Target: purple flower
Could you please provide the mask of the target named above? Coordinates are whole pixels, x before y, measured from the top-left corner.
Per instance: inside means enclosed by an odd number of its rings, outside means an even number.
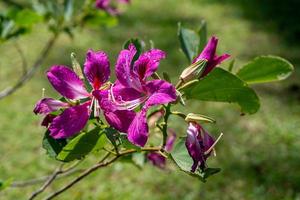
[[[191,168],[191,172],[195,172],[195,171],[199,166],[201,167],[205,167],[205,164],[206,160],[210,155],[212,149],[211,149],[215,142],[215,140],[209,135],[207,131],[203,129],[200,125],[194,122],[190,122],[187,131],[187,135],[185,144],[189,154],[192,158],[194,163],[193,164]]]
[[[113,5],[112,4],[111,0],[96,0],[95,7],[96,5],[96,8],[103,10],[114,16],[119,14],[120,13],[118,9]],[[130,3],[130,0],[117,0],[117,3],[122,3],[126,4]]]
[[[146,144],[148,137],[148,127],[146,115],[148,109],[153,106],[164,104],[175,101],[176,99],[176,91],[173,85],[163,80],[147,80],[158,68],[160,60],[166,57],[164,52],[157,49],[153,49],[140,55],[138,59],[133,62],[133,59],[137,52],[135,47],[132,43],[128,49],[122,50],[119,55],[116,65],[116,73],[117,81],[113,87],[111,87],[110,94],[109,96],[119,110],[133,110],[141,105],[140,111],[136,115],[128,129],[128,138],[134,145],[143,146]]]
[[[217,56],[216,54],[216,50],[218,42],[218,38],[217,38],[213,36],[213,37],[210,38],[207,44],[201,53],[198,57],[194,59],[193,63],[197,62],[197,61],[205,59],[206,61],[207,59],[207,64],[205,69],[201,76],[202,77],[206,76],[210,71],[211,71],[219,64],[230,57],[230,55],[228,54],[224,54],[220,56]]]
[[[88,81],[93,88],[93,90],[89,93],[86,89],[83,82],[74,71],[65,66],[53,66],[47,73],[48,80],[52,85],[61,95],[67,99],[69,103],[67,103],[49,98],[44,98],[37,103],[34,110],[35,114],[42,114],[46,115],[45,119],[43,120],[42,125],[47,126],[51,123],[49,127],[50,135],[54,138],[69,138],[83,129],[93,111],[95,117],[99,117],[100,109],[106,105],[102,106],[100,101],[97,100],[93,95],[94,91],[101,91],[105,92],[109,88],[105,88],[105,83],[109,80],[110,72],[110,64],[107,56],[103,51],[95,52],[89,50],[86,56],[86,60],[84,66],[84,73]],[[109,112],[104,112],[104,115],[114,115],[115,123],[109,123],[115,128],[119,130],[127,130],[130,122],[136,114],[132,111],[125,110],[119,111],[111,109]],[[66,108],[60,115],[54,117],[49,113],[61,109]],[[81,99],[84,103],[79,103]],[[123,119],[126,114],[127,118]],[[118,119],[122,117],[122,121]]]
[[[164,169],[166,164],[166,158],[160,154],[156,152],[152,152],[147,155],[147,159],[155,166],[160,167],[158,168]],[[169,129],[170,133],[171,132],[168,138],[166,143],[165,150],[167,152],[171,152],[173,148],[175,140],[176,140],[176,134],[173,130]]]

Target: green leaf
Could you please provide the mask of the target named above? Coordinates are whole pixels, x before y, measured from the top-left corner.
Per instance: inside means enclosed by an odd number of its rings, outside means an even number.
[[[205,20],[202,20],[200,26],[198,33],[200,40],[199,38],[199,43],[198,54],[202,53],[201,52],[204,48],[207,43],[207,25]]]
[[[47,130],[44,136],[42,143],[43,148],[45,149],[48,155],[52,158],[56,158],[56,156],[60,153],[63,148],[67,143],[65,139],[55,139],[50,136],[50,132]]]
[[[243,80],[250,84],[264,83],[278,81],[283,80],[290,76],[294,68],[292,64],[286,60],[280,57],[274,56],[259,56],[247,64],[242,67],[237,73],[238,76]]]
[[[74,138],[70,141],[68,143],[61,151],[56,158],[61,161],[65,162],[69,162],[74,160],[77,159],[81,159],[91,152],[97,151],[101,150],[104,146],[106,141],[105,136],[99,127],[97,127],[92,130],[88,132],[84,132],[80,134]]]
[[[194,99],[206,101],[225,102],[233,103],[237,103],[241,108],[242,112],[252,114],[258,111],[260,106],[259,99],[255,92],[244,82],[236,76],[225,70],[220,68],[216,68],[206,76],[202,79],[195,81],[191,84],[190,84],[185,87],[183,85],[182,89],[187,99]]]
[[[173,159],[177,165],[182,171],[190,173],[192,165],[193,165],[193,161],[188,152],[185,145],[185,138],[179,138],[179,140],[176,144],[172,152],[171,151],[171,155]]]
[[[198,53],[199,41],[199,37],[195,31],[188,29],[182,27],[180,23],[178,26],[178,35],[180,43],[181,48],[184,53],[188,59],[190,63],[191,63]]]
[[[28,9],[24,9],[24,10],[18,12],[14,20],[15,20],[15,23],[20,26],[27,26],[25,27],[31,26],[36,23],[40,22],[42,20],[42,16],[38,15],[37,13],[33,11]]]
[[[112,27],[116,25],[117,25],[118,21],[117,18],[110,15],[104,12],[101,12],[97,10],[98,11],[87,13],[89,14],[85,16],[83,20],[87,25],[99,27],[102,26]]]
[[[211,176],[220,172],[222,170],[219,168],[205,168],[202,173],[201,171],[200,174],[203,178],[204,179],[206,179]]]

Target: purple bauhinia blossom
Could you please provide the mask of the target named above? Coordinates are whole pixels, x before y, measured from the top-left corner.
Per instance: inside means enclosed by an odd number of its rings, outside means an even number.
[[[212,136],[208,135],[210,134],[198,124],[194,122],[190,122],[187,131],[187,135],[185,144],[189,154],[192,158],[194,163],[193,164],[191,168],[191,172],[195,172],[195,171],[199,166],[201,167],[205,167],[205,163],[207,158],[210,156],[213,146],[215,143],[215,141]]]
[[[154,152],[152,152],[147,155],[147,159],[155,166],[160,167],[158,168],[164,169],[166,164],[166,158],[162,155],[160,153]],[[166,145],[164,150],[169,153],[170,152],[172,151],[174,144],[174,143],[176,139],[176,133],[171,129],[169,129],[170,134],[169,135],[167,139]]]
[[[118,109],[133,110],[140,106],[142,107],[133,120],[128,129],[128,137],[129,141],[138,146],[143,146],[146,144],[148,137],[148,127],[146,115],[149,108],[153,106],[169,103],[176,100],[176,91],[173,85],[163,80],[147,80],[157,70],[160,60],[166,57],[164,52],[157,49],[153,49],[140,55],[136,61],[133,61],[135,54],[136,56],[137,51],[134,45],[130,44],[128,48],[121,51],[116,64],[116,74],[117,80],[114,86],[111,87],[109,96]]]
[[[68,99],[68,103],[50,98],[44,98],[37,103],[34,110],[35,114],[42,114],[46,115],[45,119],[43,120],[42,125],[49,126],[50,135],[54,138],[67,138],[72,136],[84,128],[84,127],[93,111],[94,116],[98,117],[102,107],[106,108],[105,105],[101,105],[102,101],[98,101],[93,95],[96,91],[104,91],[109,89],[104,84],[109,80],[110,74],[110,64],[107,56],[103,51],[96,52],[89,50],[86,56],[86,60],[84,66],[84,73],[93,90],[90,92],[87,91],[82,80],[77,75],[74,71],[65,66],[59,65],[51,67],[47,74],[48,80],[57,91],[64,97]],[[104,112],[104,116],[110,119],[107,121],[112,121],[110,124],[115,128],[121,131],[127,131],[129,122],[135,117],[135,113],[132,111],[124,110],[120,111],[110,107],[109,111],[102,109]],[[65,109],[60,115],[56,116],[49,113],[63,108]],[[114,119],[111,119],[110,115],[114,115]]]
[[[114,0],[96,0],[95,7],[96,5],[96,8],[103,10],[114,16],[120,14],[120,13],[116,6],[114,6],[112,1]],[[114,3],[122,3],[126,4],[130,3],[130,0],[115,0],[116,2]]]
[[[220,56],[217,56],[216,53],[217,46],[218,42],[218,38],[213,36],[214,37],[211,37],[201,53],[200,54],[200,55],[195,58],[193,62],[194,63],[200,60],[207,60],[207,63],[205,69],[201,75],[201,77],[203,77],[207,75],[210,72],[219,64],[230,57],[230,55],[228,54],[224,54]]]

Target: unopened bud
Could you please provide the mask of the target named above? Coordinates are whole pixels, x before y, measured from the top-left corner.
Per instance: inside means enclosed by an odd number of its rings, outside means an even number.
[[[76,55],[73,51],[71,54],[72,67],[74,71],[79,77],[82,81],[84,78],[81,67],[79,63],[76,58]]]
[[[191,65],[185,69],[183,71],[180,76],[181,81],[184,83],[186,83],[194,79],[196,79],[200,77],[202,72],[204,71],[207,61],[208,60],[199,60]]]
[[[195,122],[199,121],[212,123],[216,123],[217,122],[213,119],[207,116],[198,114],[190,113],[186,116],[185,121],[190,122]]]

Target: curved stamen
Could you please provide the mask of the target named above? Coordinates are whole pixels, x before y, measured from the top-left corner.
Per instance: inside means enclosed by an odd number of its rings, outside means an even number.
[[[119,110],[132,110],[136,108],[147,100],[148,97],[147,96],[143,96],[139,98],[129,101],[123,101],[121,98],[121,101],[117,101],[114,94],[113,89],[113,85],[112,85],[109,91],[109,97],[115,105]]]

